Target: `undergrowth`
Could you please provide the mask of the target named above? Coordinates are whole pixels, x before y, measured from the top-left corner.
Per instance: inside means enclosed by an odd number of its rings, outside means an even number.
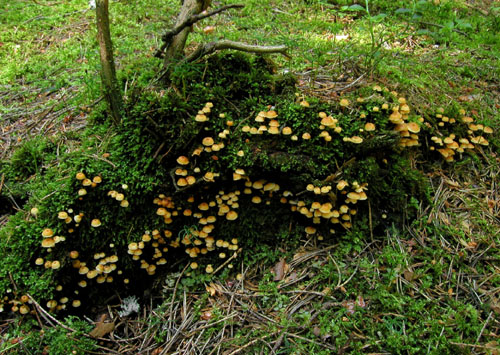
[[[223,38],[290,46],[291,60],[232,55],[216,56],[197,64],[176,67],[169,90],[149,85],[160,62],[152,56],[164,22],[175,10],[174,2],[116,3],[111,6],[120,80],[126,89],[127,113],[120,127],[109,127],[103,103],[98,103],[97,60],[91,14],[84,0],[47,7],[12,3],[2,15],[8,26],[0,37],[1,124],[13,133],[11,143],[20,147],[0,165],[0,214],[10,214],[0,233],[2,319],[10,324],[0,346],[1,351],[43,353],[99,351],[94,342],[78,335],[89,332],[89,325],[73,317],[38,333],[45,320],[33,321],[40,310],[27,295],[61,319],[68,314],[93,315],[133,293],[149,311],[136,317],[150,325],[147,333],[123,316],[113,331],[134,336],[116,346],[165,351],[179,345],[186,352],[203,350],[297,353],[385,352],[390,353],[496,353],[498,328],[498,251],[498,202],[496,177],[498,172],[498,6],[466,1],[367,1],[354,6],[350,1],[288,1],[277,4],[248,1],[244,10],[208,19],[195,26],[194,42]],[[35,113],[22,110],[66,91],[78,94],[56,105],[74,104],[80,115],[89,111],[86,105],[95,105],[85,132],[65,132],[67,116],[53,119],[50,137],[25,139],[14,126]],[[349,205],[346,219],[333,224],[314,223],[313,202],[340,207],[347,192],[365,191],[369,199]],[[254,121],[259,112],[277,111],[281,134],[286,126],[298,137],[243,132],[243,126],[260,128]],[[404,123],[418,124],[420,132],[406,132],[388,119],[395,105],[403,112],[404,96],[411,111]],[[215,151],[192,155],[208,135],[225,146]],[[319,129],[319,111],[332,116],[342,130]],[[55,247],[42,248],[44,229],[54,232]],[[210,103],[209,122],[199,123],[193,118]],[[174,329],[182,328],[197,336],[198,342],[185,341]],[[260,180],[278,185],[263,193],[251,186]],[[222,205],[237,213],[236,221],[217,214]],[[179,179],[194,175],[196,183],[188,189],[179,185]],[[214,223],[214,245],[200,237]],[[88,187],[75,177],[82,172],[92,181]],[[197,210],[202,202],[215,202],[206,213]],[[350,183],[345,195],[336,186],[343,180]],[[217,27],[209,36],[201,28],[210,23]],[[159,295],[151,307],[145,306],[151,294]],[[365,130],[367,122],[376,124],[376,133]],[[188,157],[188,166],[177,163],[180,156]],[[362,144],[342,140],[362,137]],[[213,215],[217,222],[198,223]],[[464,139],[476,147],[460,147]],[[106,271],[87,277],[101,266]],[[58,217],[64,211],[73,221]],[[252,202],[254,195],[261,199],[260,205]],[[177,168],[189,172],[176,175]],[[74,220],[82,212],[82,223]],[[227,130],[226,139],[217,136]]]

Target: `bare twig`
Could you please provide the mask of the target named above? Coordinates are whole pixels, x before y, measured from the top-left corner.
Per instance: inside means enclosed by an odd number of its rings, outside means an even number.
[[[228,40],[222,40],[217,42],[211,42],[200,46],[184,60],[187,62],[192,62],[217,51],[222,50],[231,49],[245,52],[263,54],[280,53],[286,57],[290,57],[287,53],[287,46],[283,45],[275,46],[269,46],[251,45],[239,42],[232,41]]]
[[[173,28],[162,36],[162,41],[164,42],[159,50],[155,54],[156,57],[162,57],[164,51],[170,44],[174,36],[178,34],[187,27],[191,26],[197,22],[204,19],[215,15],[226,10],[233,8],[242,8],[246,5],[240,4],[229,4],[231,5],[226,5],[214,10],[207,12],[205,11],[199,14],[191,16],[184,21]]]

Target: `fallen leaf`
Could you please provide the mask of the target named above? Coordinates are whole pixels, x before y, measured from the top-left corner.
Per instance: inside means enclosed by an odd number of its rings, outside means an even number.
[[[110,333],[114,330],[115,325],[112,321],[111,323],[98,322],[95,328],[88,334],[91,336],[97,338],[101,338]]]
[[[214,32],[215,30],[215,26],[206,26],[203,30],[204,34],[210,34]]]
[[[405,270],[403,273],[403,277],[404,275],[405,280],[410,281],[410,282],[414,280],[414,272],[413,272],[409,270]]]
[[[355,313],[355,302],[351,301],[345,301],[347,302],[343,302],[344,309],[345,307],[346,309],[346,313],[351,314],[351,315]]]
[[[296,280],[297,280],[297,272],[293,271],[295,272],[293,272],[286,278],[286,282],[292,282]]]
[[[212,317],[212,312],[210,311],[206,311],[202,313],[200,318],[203,320],[210,320]]]
[[[491,350],[490,354],[495,355],[496,355],[500,354],[498,348],[499,345],[497,341],[492,341],[487,343],[486,342],[485,346],[487,349],[491,349]]]
[[[363,308],[367,307],[366,306],[366,304],[362,296],[363,295],[358,295],[357,299],[357,303],[358,307]]]
[[[321,334],[320,328],[318,326],[314,326],[313,329],[313,334],[317,337],[319,337]]]
[[[283,280],[285,274],[288,270],[289,269],[289,265],[286,263],[285,258],[281,258],[279,262],[273,267],[273,273],[275,274],[274,281],[279,281]]]

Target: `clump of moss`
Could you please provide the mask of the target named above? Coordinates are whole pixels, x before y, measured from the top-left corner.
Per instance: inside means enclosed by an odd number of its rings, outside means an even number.
[[[27,212],[19,212],[1,232],[0,255],[6,261],[0,269],[0,290],[5,308],[19,312],[22,297],[29,293],[46,304],[49,309],[75,311],[86,298],[98,303],[117,292],[149,287],[154,279],[185,258],[208,274],[232,265],[244,250],[263,243],[273,243],[278,235],[312,236],[321,240],[348,232],[371,216],[373,226],[383,225],[384,215],[389,216],[405,206],[411,198],[425,199],[425,183],[420,173],[412,169],[407,157],[419,147],[421,119],[412,113],[405,99],[380,87],[368,88],[363,96],[346,98],[333,105],[295,95],[291,87],[277,81],[269,71],[268,62],[258,58],[234,54],[214,57],[204,63],[173,73],[173,90],[149,89],[132,93],[123,122],[113,129],[96,123],[80,149],[66,155],[55,168],[38,172],[31,186],[38,188],[26,205]]]

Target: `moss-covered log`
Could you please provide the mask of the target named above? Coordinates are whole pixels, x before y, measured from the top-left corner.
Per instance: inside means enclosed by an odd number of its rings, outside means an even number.
[[[272,76],[267,61],[260,57],[232,54],[212,57],[206,62],[178,68],[171,75],[174,90],[149,89],[132,92],[128,114],[112,135],[106,126],[93,126],[94,136],[81,151],[71,153],[39,174],[30,189],[33,193],[26,206],[26,212],[19,212],[2,231],[1,242],[0,293],[8,298],[4,305],[18,305],[24,293],[46,302],[49,309],[74,311],[89,298],[98,304],[116,293],[129,293],[149,288],[157,276],[188,262],[193,274],[201,277],[217,271],[219,266],[229,267],[245,250],[281,240],[296,241],[306,237],[321,240],[336,240],[354,235],[383,234],[386,227],[411,216],[420,202],[427,198],[425,180],[412,163],[430,129],[422,117],[415,115],[404,97],[379,86],[362,89],[358,94],[343,98],[336,104],[329,104],[295,93],[293,78]],[[13,164],[6,180],[16,177]]]

